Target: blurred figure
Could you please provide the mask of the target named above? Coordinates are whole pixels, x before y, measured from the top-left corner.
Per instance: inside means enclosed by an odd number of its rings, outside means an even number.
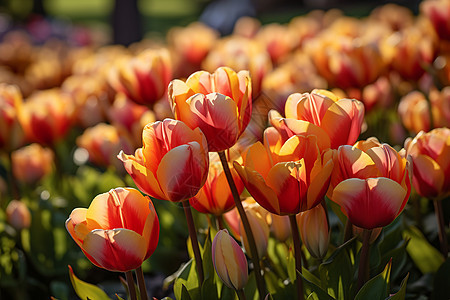
[[[112,16],[113,38],[113,43],[127,46],[134,42],[141,41],[143,34],[141,23],[141,18],[137,4],[137,0],[115,0],[113,12]]]

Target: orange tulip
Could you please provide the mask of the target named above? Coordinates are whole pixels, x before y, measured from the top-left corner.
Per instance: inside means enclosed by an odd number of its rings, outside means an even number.
[[[127,152],[129,152],[133,149],[131,139],[123,132],[122,132],[114,126],[105,123],[101,123],[87,129],[76,140],[78,146],[87,150],[89,154],[89,161],[99,166],[107,167],[112,165],[116,166],[117,170],[119,170],[124,167],[121,162],[117,160],[117,153],[122,149]]]
[[[450,129],[446,128],[437,128],[427,133],[421,132],[413,139],[408,139],[405,144],[406,153],[412,157],[413,165],[413,186],[419,194],[425,197],[435,197],[447,195],[450,191]]]
[[[209,164],[207,141],[201,130],[197,128],[192,131],[187,125],[180,121],[169,119],[146,125],[142,133],[143,139],[143,147],[136,150],[135,155],[126,155],[122,150],[117,157],[124,163],[125,168],[141,191],[155,198],[160,199],[169,200],[175,202],[186,200],[196,195],[205,182],[207,177]]]
[[[286,118],[291,118],[308,122],[316,126],[307,125],[310,127],[318,127],[322,130],[316,129],[314,131],[324,131],[329,138],[331,148],[336,149],[341,145],[352,144],[356,141],[361,131],[361,127],[364,119],[364,105],[360,101],[353,99],[341,99],[331,92],[324,90],[314,90],[310,93],[306,93],[302,94],[296,93],[289,96],[286,102],[285,109]],[[322,140],[323,133],[317,133],[320,140]],[[294,131],[295,135],[300,132]]]
[[[238,74],[231,69],[226,67],[220,67],[212,74],[205,71],[200,71],[193,74],[184,82],[180,80],[173,80],[169,86],[169,95],[172,105],[172,109],[177,119],[183,121],[192,129],[199,127],[205,135],[208,142],[209,151],[215,152],[225,150],[234,145],[247,126],[250,120],[252,109],[250,76],[247,71],[240,71]]]
[[[51,145],[63,138],[68,132],[72,125],[74,113],[74,105],[73,101],[69,95],[60,91],[59,89],[53,89],[33,93],[19,109],[19,119],[28,139],[42,144]]]
[[[207,179],[204,185],[197,194],[189,200],[190,203],[193,208],[202,213],[212,214],[216,216],[220,216],[226,212],[232,209],[235,205],[222,165],[217,154],[215,153],[210,153],[210,166]],[[241,180],[232,166],[231,165],[230,169],[239,194],[243,191],[244,187]]]
[[[16,86],[4,84],[0,84],[0,149],[4,149],[8,151],[14,150],[16,148],[21,144],[23,136],[23,132],[18,119],[18,113],[17,108],[22,102],[22,96],[19,90]]]
[[[73,210],[66,222],[66,227],[71,236],[91,262],[97,266],[112,271],[128,272],[139,267],[146,259],[150,257],[156,248],[159,237],[159,221],[151,200],[133,188],[116,188],[95,197],[88,208],[77,208]]]
[[[171,79],[171,65],[169,53],[166,49],[158,49],[160,50],[149,49],[132,58],[127,58],[119,59],[115,69],[112,69],[109,75],[109,81],[112,87],[118,92],[124,93],[129,98],[139,104],[151,106],[164,96],[168,84]]]
[[[327,254],[329,243],[330,235],[328,222],[325,209],[322,205],[317,205],[317,206],[307,211],[300,213],[296,217],[302,240],[311,255],[316,258],[323,258]]]
[[[321,202],[328,188],[333,164],[330,154],[331,150],[321,153],[318,146],[317,137],[313,135],[295,135],[286,140],[280,147],[279,135],[276,131],[269,128],[265,133],[265,146],[258,142],[253,145],[243,154],[244,167],[235,161],[234,165],[236,170],[250,193],[259,204],[270,212],[279,215],[295,214],[312,208]]]
[[[388,225],[400,214],[405,206],[411,191],[411,165],[409,160],[403,157],[389,145],[380,143],[376,138],[371,138],[365,141],[360,141],[353,146],[346,145],[340,146],[334,158],[334,167],[330,190],[330,199],[340,205],[343,212],[354,225],[366,229],[371,229]]]
[[[54,159],[54,155],[52,150],[48,148],[45,148],[38,144],[32,144],[16,150],[12,154],[12,167],[14,176],[17,180],[26,184],[33,184],[37,182],[47,175],[52,172],[52,166]]]
[[[227,229],[218,232],[214,238],[212,245],[212,259],[216,272],[219,277],[227,286],[236,290],[242,290],[247,283],[248,279],[248,267],[246,258],[242,250],[235,240],[229,235]]]

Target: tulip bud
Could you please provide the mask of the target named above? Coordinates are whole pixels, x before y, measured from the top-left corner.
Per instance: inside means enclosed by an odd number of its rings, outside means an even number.
[[[267,252],[268,241],[270,232],[269,226],[267,220],[260,212],[250,207],[245,210],[245,211],[255,240],[259,258],[266,256]],[[241,240],[243,245],[246,250],[247,254],[250,254],[249,248],[250,249],[247,237],[247,234],[241,221],[240,224],[240,232]]]
[[[212,259],[216,272],[221,279],[227,286],[236,290],[241,290],[246,284],[248,280],[248,267],[246,258],[242,250],[235,240],[229,235],[227,230],[225,229],[219,231],[214,238],[212,245]]]
[[[7,220],[10,225],[18,231],[29,227],[31,222],[31,215],[29,210],[27,206],[23,202],[16,200],[12,200],[8,205],[6,209]]]
[[[280,216],[275,214],[271,214],[272,221],[271,226],[271,230],[273,234],[278,241],[283,242],[287,240],[291,235],[291,229],[289,220],[288,216]]]
[[[329,240],[330,239],[328,223],[325,210],[322,205],[317,205],[317,206],[307,211],[301,213],[297,215],[297,222],[299,226],[301,237],[303,242],[306,246],[311,255],[316,258],[323,258],[326,254],[328,250]]]

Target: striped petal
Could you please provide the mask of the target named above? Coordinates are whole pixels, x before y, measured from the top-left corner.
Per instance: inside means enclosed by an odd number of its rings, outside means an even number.
[[[83,250],[90,254],[99,264],[102,267],[111,271],[115,271],[126,272],[135,269],[141,265],[145,257],[147,250],[146,240],[140,235],[130,230],[124,229],[115,229],[111,230],[95,230],[89,233],[86,237],[83,244]]]
[[[122,150],[117,157],[123,162],[123,163],[126,170],[131,176],[134,182],[139,189],[145,193],[155,198],[160,199],[165,199],[164,193],[162,191],[157,180],[153,173],[136,160],[135,156],[124,154]]]
[[[364,152],[357,148],[351,146],[345,145],[338,148],[338,164],[344,179],[350,178],[354,177],[363,179],[373,177],[377,177],[380,175],[378,169],[370,156]]]
[[[352,223],[360,228],[371,229],[378,227],[383,227],[391,223],[398,215],[407,200],[407,192],[397,182],[383,177],[378,178],[370,178],[365,180],[354,178],[346,180],[337,185],[334,190],[332,196],[332,200],[340,205],[342,210]]]
[[[205,154],[197,142],[191,142],[191,143],[179,146],[172,149],[164,156],[159,165],[157,173],[157,177],[166,199],[175,202],[186,200],[197,194],[197,193],[203,185],[205,183],[208,170],[208,161],[205,162]]]
[[[439,165],[431,158],[426,155],[419,155],[414,158],[413,169],[413,183],[414,187],[421,196],[428,197],[434,197],[438,196],[441,192],[443,188],[445,177],[443,172]]]
[[[205,135],[208,142],[209,151],[213,151],[215,152],[225,150],[229,148],[235,144],[241,132],[240,133],[236,103],[229,97],[216,93],[205,95],[197,94],[189,99],[190,110],[193,115],[193,121],[202,131]]]

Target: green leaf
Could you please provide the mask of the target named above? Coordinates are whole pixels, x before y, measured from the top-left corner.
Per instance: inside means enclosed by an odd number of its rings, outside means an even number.
[[[73,272],[72,268],[69,264],[69,274],[72,285],[77,295],[83,300],[91,299],[94,300],[103,300],[110,299],[105,292],[98,287],[92,284],[83,281],[76,277],[74,273]]]
[[[126,300],[124,299],[118,295],[116,293],[115,296],[116,296],[118,300]]]
[[[337,299],[346,299],[350,298],[352,281],[354,272],[352,263],[347,250],[352,247],[354,239],[353,239],[337,248],[329,258],[319,266],[319,272],[321,280],[321,286],[327,288],[328,294]]]
[[[377,299],[384,300],[389,294],[390,277],[392,262],[390,261],[386,266],[382,273],[379,274],[367,282],[360,290],[356,296],[354,300],[363,300],[368,299],[375,300]]]
[[[185,299],[182,296],[182,290],[184,286],[191,296],[191,298],[200,299],[200,290],[198,284],[197,274],[194,259],[192,259],[182,267],[180,272],[178,276],[175,280],[173,289],[174,289],[175,298],[178,300]]]
[[[405,299],[406,291],[406,287],[409,276],[409,272],[403,280],[401,284],[400,290],[396,293],[387,298],[387,299],[392,300],[403,300]],[[442,299],[444,299],[443,297]]]
[[[181,287],[181,299],[184,300],[191,300],[190,294],[189,293],[185,285],[182,284]]]
[[[212,260],[212,240],[211,233],[210,231],[207,235],[202,251],[202,259],[204,274],[204,279],[206,280],[210,278],[214,278],[215,271],[214,266]]]
[[[294,282],[296,279],[296,272],[295,259],[293,251],[293,249],[290,249],[288,253],[287,260],[287,269],[289,278],[291,282]]]
[[[439,299],[450,299],[450,288],[449,290],[450,284],[450,258],[448,258],[441,266],[436,273],[434,277],[432,299],[438,300]]]
[[[440,252],[431,245],[426,239],[420,231],[420,230],[413,226],[409,226],[406,230],[403,231],[403,235],[404,239],[409,239],[409,242],[406,248],[407,251],[417,267],[418,267],[423,274],[428,273],[434,273],[437,271],[444,261],[444,260]]]
[[[331,296],[319,286],[305,278],[305,276],[301,273],[299,273],[301,276],[303,280],[303,284],[304,292],[307,296],[308,295],[307,299],[316,300],[335,300],[335,298]],[[305,272],[306,268],[302,268],[302,272]]]
[[[205,279],[202,286],[202,295],[205,297],[202,299],[209,300],[219,300],[219,296],[218,294],[217,287],[214,281],[214,276]]]

